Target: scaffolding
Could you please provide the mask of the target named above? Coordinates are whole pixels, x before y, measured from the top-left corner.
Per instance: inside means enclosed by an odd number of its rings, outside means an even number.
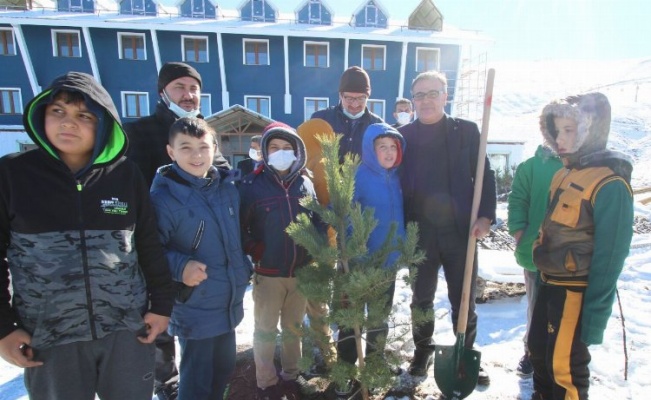
[[[452,111],[456,117],[467,119],[475,122],[481,126],[483,115],[483,105],[486,86],[487,70],[487,53],[483,52],[474,57],[470,49],[468,56],[462,58],[459,75],[455,90],[455,94],[452,103]]]

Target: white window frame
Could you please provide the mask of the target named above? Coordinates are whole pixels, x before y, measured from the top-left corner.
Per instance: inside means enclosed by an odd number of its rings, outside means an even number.
[[[69,29],[51,29],[52,48],[54,57],[75,58],[83,58],[83,47],[81,39],[81,35],[79,30]],[[64,34],[76,34],[77,36],[79,47],[79,57],[71,56],[62,56],[58,54],[57,37],[59,33]]]
[[[123,118],[138,118],[150,115],[149,104],[149,92],[127,91],[121,91],[120,97],[121,99],[121,109]],[[144,95],[146,99],[147,106],[146,113],[142,113],[141,115],[137,116],[127,116],[127,95]]]
[[[198,35],[181,35],[182,60],[185,62],[202,63],[207,63],[210,61],[209,38],[208,36]],[[206,45],[206,61],[186,60],[185,42],[186,39],[200,40],[204,40]]]
[[[304,41],[304,67],[313,68],[329,68],[330,56],[330,48],[329,46],[330,42],[314,41]],[[318,45],[320,46],[325,45],[326,47],[326,65],[324,66],[308,66],[307,63],[307,46],[309,45]]]
[[[244,100],[245,108],[246,108],[259,114],[265,116],[269,118],[271,118],[271,109],[272,111],[271,102],[271,96],[257,95],[246,95],[244,96]],[[263,113],[256,110],[252,110],[248,108],[248,100],[251,99],[266,99],[268,100],[269,108],[269,115],[267,115]]]
[[[330,107],[329,106],[329,98],[327,97],[305,97],[304,100],[304,120],[306,121],[310,119],[312,114],[307,112],[308,111],[307,102],[310,101],[325,101],[326,103],[326,108]],[[317,111],[319,110],[314,110]]]
[[[144,33],[124,32],[117,32],[118,38],[118,43],[119,59],[123,59],[137,61],[148,60],[147,49],[146,36]],[[141,37],[143,41],[143,45],[144,57],[143,59],[137,58],[123,58],[123,44],[122,40],[124,36],[129,37]]]
[[[378,26],[379,17],[380,11],[378,7],[374,4],[369,4],[367,3],[364,8],[364,27],[374,27]],[[375,12],[375,16],[374,21],[369,21],[369,16],[368,18],[369,10],[373,8]]]
[[[212,103],[211,94],[207,93],[201,93],[200,98],[200,111],[202,111],[206,106],[210,112],[210,114],[206,115],[202,112],[201,113],[204,117],[208,117],[208,116],[212,115]]]
[[[243,51],[242,56],[243,54],[243,65],[260,66],[266,65],[270,65],[271,64],[270,55],[270,51],[269,40],[267,39],[250,39],[244,38],[243,41],[243,48],[242,46]],[[267,64],[247,64],[246,59],[246,47],[247,43],[254,43],[252,42],[259,43],[266,43],[267,47]]]
[[[363,44],[361,48],[361,61],[362,67],[364,70],[371,71],[384,71],[386,70],[387,52],[386,45],[379,45]],[[368,48],[376,48],[376,49],[380,48],[383,50],[382,67],[381,69],[375,69],[367,68],[364,64],[364,50]]]
[[[370,98],[367,100],[367,109],[368,107],[370,112],[374,111],[368,105],[370,103],[380,103],[381,105],[381,110],[382,108],[381,114],[375,113],[375,114],[380,116],[383,120],[385,119],[386,111],[386,101],[382,99],[372,99]]]
[[[441,50],[440,48],[424,47],[416,47],[415,64],[415,68],[416,72],[427,72],[425,71],[418,71],[419,61],[421,51],[426,52],[431,52],[438,53],[435,55],[437,55],[436,59],[437,59],[435,67],[427,70],[433,70],[440,71]]]
[[[11,36],[13,48],[13,53],[0,54],[0,55],[5,56],[14,56],[17,54],[16,41],[15,35],[13,30],[12,28],[0,27],[0,31],[6,31],[11,33]]]
[[[17,91],[18,93],[18,104],[14,104],[15,109],[16,113],[6,113],[6,114],[0,111],[0,115],[2,116],[17,115],[21,115],[23,114],[22,93],[21,89],[17,87],[0,87],[0,91]]]

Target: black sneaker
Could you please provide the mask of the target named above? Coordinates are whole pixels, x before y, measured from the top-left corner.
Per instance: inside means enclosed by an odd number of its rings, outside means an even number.
[[[409,374],[413,376],[417,376],[422,377],[427,376],[429,369],[433,363],[433,350],[427,349],[419,349],[417,348],[414,352],[414,356],[412,360],[408,369]]]
[[[156,390],[155,394],[158,400],[176,400],[178,396],[178,381],[173,381],[175,382],[168,383]]]
[[[531,400],[548,400],[539,392],[537,391],[533,393],[531,397]]]
[[[282,400],[283,396],[281,389],[277,383],[264,389],[257,387],[257,393],[256,400]]]
[[[520,376],[526,378],[531,377],[533,374],[533,367],[529,358],[529,354],[525,353],[520,360],[518,366],[516,370],[516,373]]]
[[[478,379],[477,384],[479,385],[488,386],[490,383],[490,378],[488,374],[483,367],[480,366],[478,375]]]

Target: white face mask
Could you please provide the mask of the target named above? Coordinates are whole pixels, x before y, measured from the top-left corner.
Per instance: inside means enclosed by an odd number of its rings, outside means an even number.
[[[397,114],[397,122],[402,125],[408,124],[411,120],[411,116],[410,113],[405,112],[401,112]]]
[[[195,109],[188,111],[185,110],[172,101],[163,89],[162,96],[164,101],[170,110],[180,118],[188,117],[192,118],[198,116],[201,110]]]
[[[297,158],[296,157],[293,150],[279,150],[269,155],[268,160],[268,164],[272,167],[278,171],[283,171],[288,170]]]
[[[363,116],[365,111],[364,109],[358,113],[356,114],[352,114],[342,107],[344,115],[351,119],[357,119]]]
[[[253,148],[250,148],[249,153],[248,153],[250,158],[256,161],[259,161],[260,158],[259,151]]]

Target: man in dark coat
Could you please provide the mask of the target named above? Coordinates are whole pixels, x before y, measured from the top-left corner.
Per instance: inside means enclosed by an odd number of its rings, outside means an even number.
[[[260,135],[256,135],[251,138],[249,153],[249,157],[242,160],[237,163],[237,167],[240,171],[240,176],[243,177],[249,174],[255,170],[258,166],[262,164],[262,155],[260,147],[260,144],[262,136]]]
[[[167,151],[168,135],[171,126],[179,117],[199,117],[202,80],[200,74],[192,67],[182,62],[169,62],[164,64],[159,73],[157,89],[160,97],[154,114],[124,125],[124,129],[129,137],[129,145],[127,157],[136,163],[150,186],[159,167],[172,163]],[[155,393],[160,400],[177,399],[178,373],[175,362],[175,345],[173,337],[164,332],[156,340],[156,348]],[[221,154],[215,157],[215,165],[224,168],[231,168]]]
[[[480,135],[477,125],[469,121],[451,117],[445,114],[444,109],[447,99],[447,79],[443,74],[431,71],[419,74],[412,83],[412,95],[418,119],[398,129],[407,142],[401,179],[404,200],[405,222],[414,221],[419,224],[419,245],[426,253],[427,260],[418,267],[418,274],[412,286],[413,295],[411,309],[429,313],[430,319],[426,323],[414,324],[412,333],[416,347],[409,371],[412,375],[425,376],[432,361],[432,338],[434,330],[434,321],[432,311],[440,266],[444,268],[455,331],[459,314],[469,232],[475,238],[480,238],[489,233],[491,223],[495,220],[496,194],[494,173],[486,156],[482,194],[477,219],[471,231],[470,222]],[[465,346],[472,349],[477,333],[477,316],[475,312],[474,296],[470,296]],[[472,287],[469,293],[474,293],[478,266],[475,252]],[[487,384],[491,381],[483,368],[479,375],[479,384]]]
[[[361,156],[363,134],[368,126],[374,123],[384,123],[383,119],[367,109],[367,102],[371,93],[371,86],[368,74],[361,67],[353,66],[344,71],[340,79],[339,90],[339,104],[313,113],[311,118],[320,118],[329,123],[335,133],[343,135],[340,145],[340,159],[348,152]]]

